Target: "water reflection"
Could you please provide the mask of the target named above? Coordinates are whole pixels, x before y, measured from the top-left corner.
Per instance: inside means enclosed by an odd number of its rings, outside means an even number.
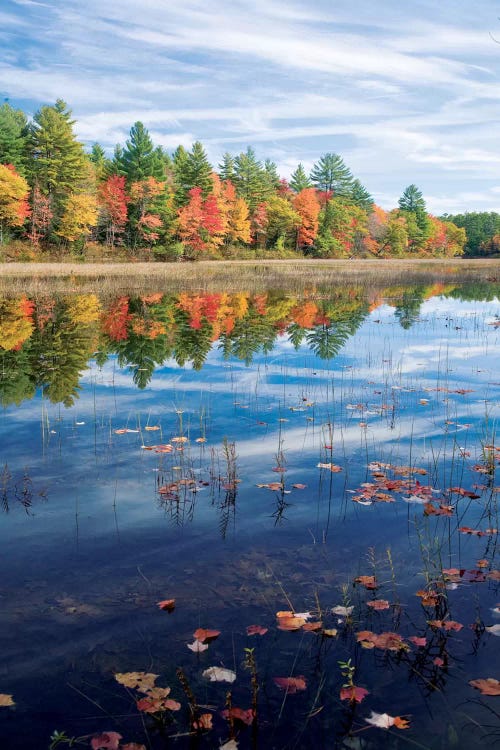
[[[45,399],[69,406],[78,398],[80,378],[92,357],[99,367],[115,356],[120,368],[130,367],[134,382],[141,390],[148,385],[156,368],[171,358],[181,367],[188,365],[197,370],[201,369],[214,345],[221,350],[225,359],[236,358],[249,366],[257,355],[271,352],[278,341],[289,341],[296,350],[304,344],[320,359],[329,360],[336,357],[370,313],[386,300],[394,306],[396,319],[405,330],[418,320],[422,303],[436,294],[462,299],[489,299],[493,293],[491,286],[480,284],[466,287],[435,284],[407,289],[392,287],[386,288],[340,287],[327,293],[286,294],[282,291],[262,293],[156,294],[100,299],[94,293],[35,299],[24,297],[0,299],[0,401],[2,405],[17,404],[34,396],[37,388],[42,388]]]

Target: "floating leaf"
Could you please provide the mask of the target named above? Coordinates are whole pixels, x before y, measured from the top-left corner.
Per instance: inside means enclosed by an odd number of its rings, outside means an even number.
[[[299,483],[296,483],[292,485],[292,488],[300,490],[303,490],[307,488],[307,485]]]
[[[197,730],[208,729],[206,730],[212,729],[212,722],[213,718],[210,713],[203,713],[196,719],[192,721],[192,725],[193,729]]]
[[[342,471],[342,469],[340,466],[330,463],[321,463],[321,462],[317,464],[317,468],[327,469],[331,471],[333,473],[338,473]]]
[[[494,625],[485,627],[485,630],[495,636],[500,636],[500,624],[496,624]]]
[[[370,631],[361,631],[356,634],[357,641],[360,642],[363,647],[368,648],[376,647],[383,650],[397,651],[400,650],[407,650],[408,647],[403,638],[399,634],[390,632],[385,632],[378,635]]]
[[[242,722],[247,725],[251,725],[255,718],[255,711],[251,708],[245,710],[237,707],[231,707],[231,709],[222,710],[221,714],[223,718],[228,719],[237,720]]]
[[[115,680],[126,687],[139,690],[141,692],[146,693],[154,687],[155,682],[159,675],[150,673],[138,672],[131,672],[127,673],[115,673]]]
[[[194,638],[202,643],[209,642],[216,639],[220,635],[220,631],[200,628],[198,628],[193,634]]]
[[[238,750],[238,744],[236,740],[235,739],[231,739],[226,743],[225,744],[220,746],[218,750]]]
[[[369,693],[367,689],[359,687],[353,685],[351,686],[345,686],[341,688],[340,695],[340,699],[358,703],[362,701]]]
[[[365,719],[366,722],[373,726],[380,728],[387,729],[393,726],[399,729],[409,729],[409,721],[398,716],[394,717],[391,716],[386,713],[380,714],[372,711],[370,716]]]
[[[206,669],[202,672],[203,677],[208,678],[212,682],[227,682],[231,683],[235,681],[236,677],[236,673],[231,670],[214,666]]]
[[[302,630],[312,632],[316,632],[322,629],[324,624],[320,621],[316,622],[307,622],[302,626]]]
[[[331,610],[332,614],[337,615],[343,617],[349,617],[352,613],[354,609],[354,606],[350,606],[348,607],[340,605],[336,605],[338,606],[334,606]]]
[[[180,710],[181,704],[178,702],[169,698],[170,688],[154,688],[148,692],[146,696],[138,701],[136,705],[139,710],[146,713],[158,713],[166,710],[175,711]]]
[[[209,648],[208,644],[205,644],[200,641],[196,639],[195,639],[193,643],[191,644],[187,644],[188,648],[195,653],[200,653],[208,649]]]
[[[248,636],[257,635],[257,634],[262,636],[266,634],[268,632],[268,628],[265,628],[259,625],[251,625],[246,627],[246,632]]]
[[[500,696],[500,681],[496,679],[492,678],[483,678],[469,681],[469,684],[480,691],[484,695],[496,696]]]
[[[336,637],[338,632],[337,629],[333,628],[334,629],[326,629],[322,631],[322,635],[323,635],[326,637]]]
[[[13,706],[16,704],[13,700],[13,696],[9,694],[0,694],[0,707],[4,707]]]
[[[426,637],[410,636],[409,635],[408,640],[414,644],[419,647],[425,647],[427,643]]]
[[[91,746],[92,750],[118,750],[119,746],[119,742],[122,737],[123,736],[115,732],[105,732],[94,736],[91,740]]]
[[[285,690],[289,694],[293,694],[299,691],[305,690],[307,686],[306,679],[303,675],[296,677],[277,677],[273,678],[274,683],[281,689]]]
[[[158,602],[157,601],[157,606],[162,610],[164,610],[170,613],[171,612],[175,609],[175,599],[168,599]]]
[[[147,431],[157,431],[161,429],[159,425],[148,425],[143,428]]]
[[[380,611],[384,610],[389,609],[390,605],[387,600],[379,599],[375,599],[366,603],[369,607],[376,611]]]
[[[277,627],[281,630],[291,631],[300,629],[306,622],[303,618],[297,617],[279,617]]]
[[[355,578],[353,583],[359,583],[364,586],[368,590],[373,590],[378,587],[375,576],[367,575],[363,575]]]

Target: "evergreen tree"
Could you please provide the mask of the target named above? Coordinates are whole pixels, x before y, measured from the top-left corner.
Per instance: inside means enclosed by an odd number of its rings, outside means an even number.
[[[186,165],[186,177],[185,184],[188,190],[197,187],[201,188],[203,196],[206,197],[211,190],[212,186],[212,176],[213,169],[208,159],[203,146],[198,140],[193,145],[191,150],[188,154]]]
[[[354,204],[364,209],[365,211],[370,212],[373,210],[374,202],[372,197],[358,179],[355,179],[352,184],[350,198]]]
[[[235,161],[233,156],[227,152],[223,154],[221,165],[219,163],[219,175],[223,181],[234,181],[235,171]]]
[[[13,109],[8,103],[4,103],[0,108],[0,164],[12,164],[20,175],[24,176],[26,157],[27,127],[27,121],[26,117],[22,111]]]
[[[422,246],[429,235],[430,230],[430,226],[426,211],[426,204],[421,192],[416,185],[410,184],[404,191],[398,202],[399,209],[407,214],[408,234],[410,242],[418,249]],[[414,222],[412,219],[412,213],[414,217]]]
[[[289,185],[291,189],[298,193],[305,189],[312,187],[312,183],[305,171],[302,163],[299,163],[297,169],[292,173]]]
[[[112,167],[112,163],[106,156],[104,150],[99,143],[94,143],[90,153],[89,158],[95,169],[96,178],[99,182],[105,179]]]
[[[320,190],[326,192],[333,192],[335,196],[349,197],[353,183],[353,176],[339,155],[332,153],[327,153],[321,157],[319,161],[313,166],[310,177],[315,187]]]
[[[239,195],[245,199],[251,211],[255,208],[257,204],[267,199],[273,192],[270,186],[261,162],[257,160],[254,150],[249,146],[246,152],[240,154],[236,157],[234,162],[235,168],[234,183]]]
[[[280,178],[277,170],[277,166],[271,159],[266,159],[264,163],[264,173],[265,181],[269,186],[270,192],[275,192],[280,186]]]
[[[56,208],[72,193],[79,188],[79,183],[88,176],[88,162],[81,143],[76,140],[73,131],[74,122],[71,118],[71,112],[64,101],[58,100],[54,106],[44,106],[35,114],[30,136],[31,156],[32,160],[29,166],[33,182],[37,183],[43,193],[50,196],[53,200]]]
[[[125,171],[123,167],[123,148],[120,144],[116,144],[114,150],[113,157],[110,163],[109,170],[107,176],[115,175],[120,176],[126,176]]]
[[[130,131],[130,138],[126,141],[126,145],[121,154],[115,152],[118,162],[118,166],[120,170],[117,174],[125,174],[128,183],[144,180],[149,177],[153,177],[160,180],[164,178],[164,170],[162,161],[159,157],[147,129],[142,122],[138,121],[132,127]]]
[[[426,205],[421,192],[415,184],[410,184],[404,191],[398,202],[399,208],[405,211],[412,212],[416,214],[421,211],[426,212]]]

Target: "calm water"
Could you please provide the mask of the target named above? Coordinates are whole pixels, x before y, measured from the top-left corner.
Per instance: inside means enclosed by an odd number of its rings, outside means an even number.
[[[93,295],[0,300],[0,398],[4,406],[0,423],[0,541],[2,553],[0,693],[12,694],[16,706],[0,708],[0,734],[5,748],[48,749],[55,729],[90,747],[91,735],[110,730],[149,748],[216,748],[234,738],[240,748],[482,748],[500,743],[499,697],[483,695],[468,681],[500,677],[498,646],[500,593],[497,561],[500,351],[498,288],[436,288],[331,290],[328,294],[151,295],[141,298],[100,299]],[[157,720],[134,705],[143,694],[118,684],[115,673],[152,672],[182,707]],[[251,727],[220,715],[228,704],[243,709],[252,708],[252,675],[244,657],[253,648],[258,681],[257,718]],[[201,713],[212,714],[213,729],[191,734],[186,679]],[[355,668],[351,683],[368,691],[361,703],[341,699],[343,661]],[[284,630],[276,612],[308,613],[317,630]],[[410,720],[408,729],[373,727],[365,721],[374,712]],[[217,629],[221,634],[198,654],[188,649],[197,628]],[[201,673],[212,665],[235,671],[235,682],[211,682]],[[303,677],[296,692],[281,690],[273,678]],[[175,598],[174,612],[160,611],[156,602]],[[247,635],[250,624],[268,628],[264,635]],[[402,640],[378,639],[391,632]],[[350,616],[331,612],[340,605]]]

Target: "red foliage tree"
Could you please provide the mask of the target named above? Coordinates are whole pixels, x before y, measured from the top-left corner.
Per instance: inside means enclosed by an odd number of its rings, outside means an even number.
[[[99,186],[98,197],[101,213],[106,223],[106,242],[112,247],[115,243],[116,236],[123,232],[127,221],[127,207],[130,200],[125,187],[125,176],[111,175],[108,179]]]

